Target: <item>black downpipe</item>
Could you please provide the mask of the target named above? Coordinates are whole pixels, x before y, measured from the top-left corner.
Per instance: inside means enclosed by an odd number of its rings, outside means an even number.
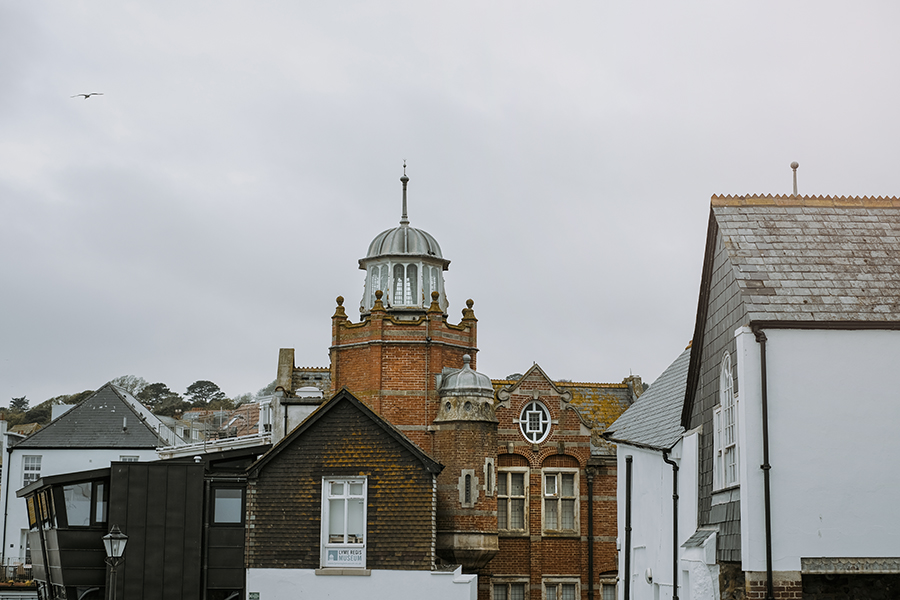
[[[767,581],[766,579],[767,600],[774,600],[772,554],[771,515],[770,486],[770,477],[768,425],[767,376],[766,347],[767,337],[761,329],[754,326],[753,330],[756,340],[760,346],[761,395],[762,413],[763,460],[761,467],[764,475],[764,498],[765,524]]]
[[[678,464],[668,457],[668,451],[663,451],[662,455],[664,462],[672,466],[673,478],[673,491],[672,495],[673,501],[673,555],[672,559],[673,577],[673,600],[679,600],[678,591],[678,576],[679,572],[678,565],[678,501],[679,497],[678,492]]]
[[[593,513],[593,491],[594,471],[590,467],[587,471],[588,497],[588,577],[588,600],[593,600],[594,596],[594,573],[593,554],[594,548],[593,544],[594,536]]]
[[[626,470],[625,510],[625,546],[624,550],[625,554],[624,567],[624,600],[630,600],[631,562],[631,533],[632,529],[631,524],[632,492],[632,456],[625,456]]]

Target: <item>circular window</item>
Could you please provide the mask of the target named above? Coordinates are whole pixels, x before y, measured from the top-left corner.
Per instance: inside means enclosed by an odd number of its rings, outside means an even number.
[[[540,402],[534,401],[527,404],[523,409],[520,416],[520,430],[527,440],[533,443],[539,443],[545,440],[549,434],[550,430],[550,417],[548,409]]]

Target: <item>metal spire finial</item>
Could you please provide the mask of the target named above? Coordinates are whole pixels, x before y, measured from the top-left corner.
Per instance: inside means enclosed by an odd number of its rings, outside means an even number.
[[[793,171],[793,195],[794,197],[798,196],[797,174],[797,170],[799,166],[798,162],[795,161],[791,163],[791,167]]]
[[[403,175],[400,179],[402,186],[402,213],[400,223],[402,225],[408,225],[409,222],[407,214],[407,184],[409,179],[406,175],[406,162],[404,159],[403,164]]]

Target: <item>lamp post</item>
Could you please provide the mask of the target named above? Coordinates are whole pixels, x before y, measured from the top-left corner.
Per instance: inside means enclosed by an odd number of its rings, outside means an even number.
[[[116,596],[116,570],[118,566],[123,560],[123,555],[128,536],[121,532],[117,525],[113,525],[111,531],[102,538],[107,556],[106,561],[111,567],[111,581],[110,590],[108,595],[111,600],[115,600]]]

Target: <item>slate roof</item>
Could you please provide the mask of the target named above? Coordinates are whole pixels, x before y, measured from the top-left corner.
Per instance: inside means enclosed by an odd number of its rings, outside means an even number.
[[[14,448],[64,448],[101,449],[124,448],[135,449],[146,448],[151,449],[162,445],[159,437],[142,419],[128,401],[137,402],[123,389],[107,383],[76,406],[17,444]],[[127,430],[123,430],[123,418],[127,418]]]
[[[768,196],[713,196],[711,202],[714,217],[751,321],[805,321],[811,323],[845,321],[900,321],[900,199],[875,197]]]
[[[681,425],[681,418],[691,351],[689,346],[658,378],[647,391],[610,426],[604,436],[611,441],[660,450],[670,450],[681,437],[684,429]]]

